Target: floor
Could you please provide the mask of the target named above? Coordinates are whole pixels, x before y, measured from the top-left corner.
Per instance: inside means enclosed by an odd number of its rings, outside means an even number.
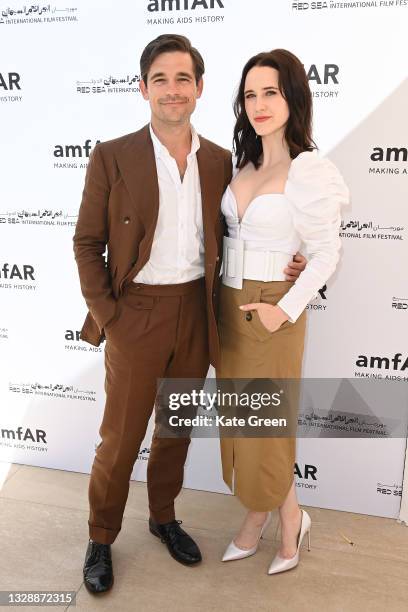
[[[76,592],[76,606],[59,607],[75,611],[111,610],[115,612],[198,611],[224,611],[347,612],[351,611],[408,612],[408,528],[394,520],[308,507],[312,519],[311,552],[307,551],[305,538],[298,567],[283,574],[268,577],[266,570],[277,548],[279,531],[276,512],[256,555],[241,561],[221,563],[220,557],[240,524],[244,511],[233,496],[183,489],[177,504],[177,517],[183,520],[183,526],[200,545],[204,560],[199,566],[185,567],[173,560],[162,543],[148,532],[146,484],[132,482],[121,532],[112,548],[115,582],[112,591],[98,596],[89,595],[82,582],[82,568],[88,535],[87,525],[88,513],[87,490],[89,475],[14,464],[0,463],[0,590],[68,590]],[[21,606],[21,610],[43,610],[44,606]]]

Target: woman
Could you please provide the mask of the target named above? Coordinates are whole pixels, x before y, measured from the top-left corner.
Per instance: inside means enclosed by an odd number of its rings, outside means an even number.
[[[339,257],[340,207],[348,201],[348,191],[338,170],[329,160],[319,157],[311,135],[312,115],[312,98],[303,64],[291,52],[278,49],[254,56],[245,65],[235,103],[234,146],[237,158],[235,175],[223,198],[222,209],[228,228],[228,238],[224,238],[223,283],[221,288],[219,327],[221,346],[220,366],[217,372],[218,379],[259,378],[300,378],[304,345],[306,306],[334,271]],[[296,437],[220,438],[224,480],[248,510],[239,532],[225,551],[223,561],[245,558],[256,552],[259,540],[270,519],[270,511],[279,507],[281,530],[281,546],[268,571],[271,575],[297,566],[302,538],[308,532],[310,549],[310,516],[298,506],[294,481]],[[306,246],[309,262],[296,282],[285,281],[283,269],[302,243]]]

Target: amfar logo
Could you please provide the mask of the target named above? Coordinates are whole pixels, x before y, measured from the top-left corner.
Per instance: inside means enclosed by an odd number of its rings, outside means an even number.
[[[310,302],[307,306],[307,310],[319,311],[323,311],[326,310],[327,306],[326,304]],[[318,295],[313,299],[318,300],[318,297],[319,298],[326,301],[327,299],[326,295],[327,289],[327,285],[325,284],[320,290],[319,288]]]
[[[336,64],[326,64],[317,66],[316,64],[311,64],[308,69],[305,67],[307,78],[311,87],[311,91],[313,98],[319,98],[323,99],[338,98],[339,94],[339,81],[338,77],[339,71],[339,66]]]
[[[389,147],[385,148],[379,147],[374,147],[370,156],[370,160],[377,162],[408,162],[408,149],[404,147]]]
[[[7,73],[0,73],[0,87],[6,91],[10,91],[16,89],[21,90],[20,81],[20,74],[13,72]]]
[[[80,334],[81,333],[79,330],[75,330],[77,331],[67,329],[65,332],[65,340],[70,341],[77,341],[77,342],[81,341]]]
[[[397,353],[391,358],[386,357],[374,356],[368,357],[364,355],[359,355],[356,364],[359,367],[390,370],[390,369],[403,371],[408,369],[408,356],[403,361],[403,357],[401,353]]]
[[[324,66],[320,68],[320,72],[315,64],[312,64],[308,70],[306,71],[309,82],[314,82],[320,85],[325,84],[325,85],[333,83],[337,85],[339,82],[337,76],[339,72],[339,66],[335,64],[324,64]]]
[[[321,299],[325,300],[327,299],[326,294],[327,289],[327,285],[325,284],[318,292],[321,298]]]
[[[64,335],[65,341],[70,344],[65,344],[65,349],[68,351],[74,351],[97,352],[102,352],[102,347],[88,346],[82,342],[80,336],[81,330],[74,330],[66,329]]]
[[[89,158],[92,146],[91,144],[92,140],[87,139],[83,145],[78,144],[76,145],[62,145],[56,144],[53,153],[54,157],[65,157],[70,158],[85,157]],[[100,140],[96,140],[95,145],[101,142]]]
[[[309,464],[304,464],[303,471],[297,462],[295,464],[294,475],[298,478],[306,481],[310,480],[317,481],[317,467],[313,465]],[[303,482],[301,483],[297,482],[295,486],[306,488],[311,488],[315,489],[317,485],[310,482]]]
[[[138,454],[138,460],[147,461],[149,460],[150,452],[150,448],[148,447],[144,447],[146,448],[141,449]]]
[[[316,474],[317,471],[317,467],[309,464],[305,464],[304,467],[304,471],[302,472],[300,467],[298,463],[295,463],[295,468],[294,473],[297,477],[306,479],[311,478],[315,481],[317,479]]]
[[[408,162],[408,149],[405,147],[378,147],[373,147],[372,151],[370,155],[370,160],[377,163],[375,166],[370,166],[368,169],[369,174],[384,175],[391,175],[408,174],[408,168],[404,166],[395,165]],[[379,167],[378,163],[386,164]]]
[[[0,268],[0,278],[9,279],[18,278],[21,280],[25,280],[29,279],[31,280],[35,280],[34,273],[34,267],[30,265],[24,264],[21,271],[17,264],[12,264],[4,263]]]
[[[34,434],[30,428],[26,428],[24,431],[20,425],[16,430],[10,429],[1,429],[1,437],[7,439],[24,441],[29,440],[33,442],[42,442],[47,443],[46,438],[46,431],[38,429],[34,430]]]
[[[153,1],[149,0],[147,8],[149,12],[167,11],[194,10],[197,8],[209,9],[220,8],[224,8],[224,3],[220,0],[155,0]]]

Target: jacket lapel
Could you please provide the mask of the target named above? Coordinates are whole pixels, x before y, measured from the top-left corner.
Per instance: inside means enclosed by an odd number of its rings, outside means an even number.
[[[214,151],[209,148],[206,140],[200,137],[200,147],[197,152],[197,159],[200,179],[202,203],[202,208],[206,259],[214,249],[216,240],[214,229],[220,214],[220,205],[224,182],[224,170],[222,156],[214,155]]]
[[[140,219],[145,228],[145,235],[140,244],[138,261],[122,281],[121,285],[134,275],[147,262],[150,252],[158,217],[159,207],[159,189],[157,171],[153,147],[148,124],[140,130],[130,135],[128,139],[116,154],[118,166],[122,177]],[[222,196],[224,183],[224,167],[221,155],[214,155],[214,151],[209,145],[205,138],[200,137],[200,147],[197,152],[197,160],[200,179],[205,250],[205,259],[212,259],[217,249],[215,227],[220,215],[220,204]]]
[[[156,226],[159,208],[159,191],[157,173],[153,145],[150,134],[148,124],[140,130],[131,135],[129,139],[117,153],[117,160],[120,172],[131,198],[136,208],[137,213],[146,229],[147,234],[153,234]]]

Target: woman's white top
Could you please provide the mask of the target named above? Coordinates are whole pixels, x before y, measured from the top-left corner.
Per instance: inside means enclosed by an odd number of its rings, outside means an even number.
[[[294,323],[308,304],[316,295],[334,271],[339,258],[341,243],[339,236],[341,206],[347,204],[349,199],[349,192],[339,171],[329,159],[320,157],[315,150],[311,152],[302,152],[292,161],[283,193],[268,193],[256,196],[248,205],[241,221],[239,220],[236,200],[230,186],[225,192],[222,200],[221,209],[225,217],[230,237],[244,240],[244,249],[279,252],[294,255],[300,248],[302,244],[306,247],[308,261],[305,269],[290,289],[278,303],[289,317],[289,321]]]

